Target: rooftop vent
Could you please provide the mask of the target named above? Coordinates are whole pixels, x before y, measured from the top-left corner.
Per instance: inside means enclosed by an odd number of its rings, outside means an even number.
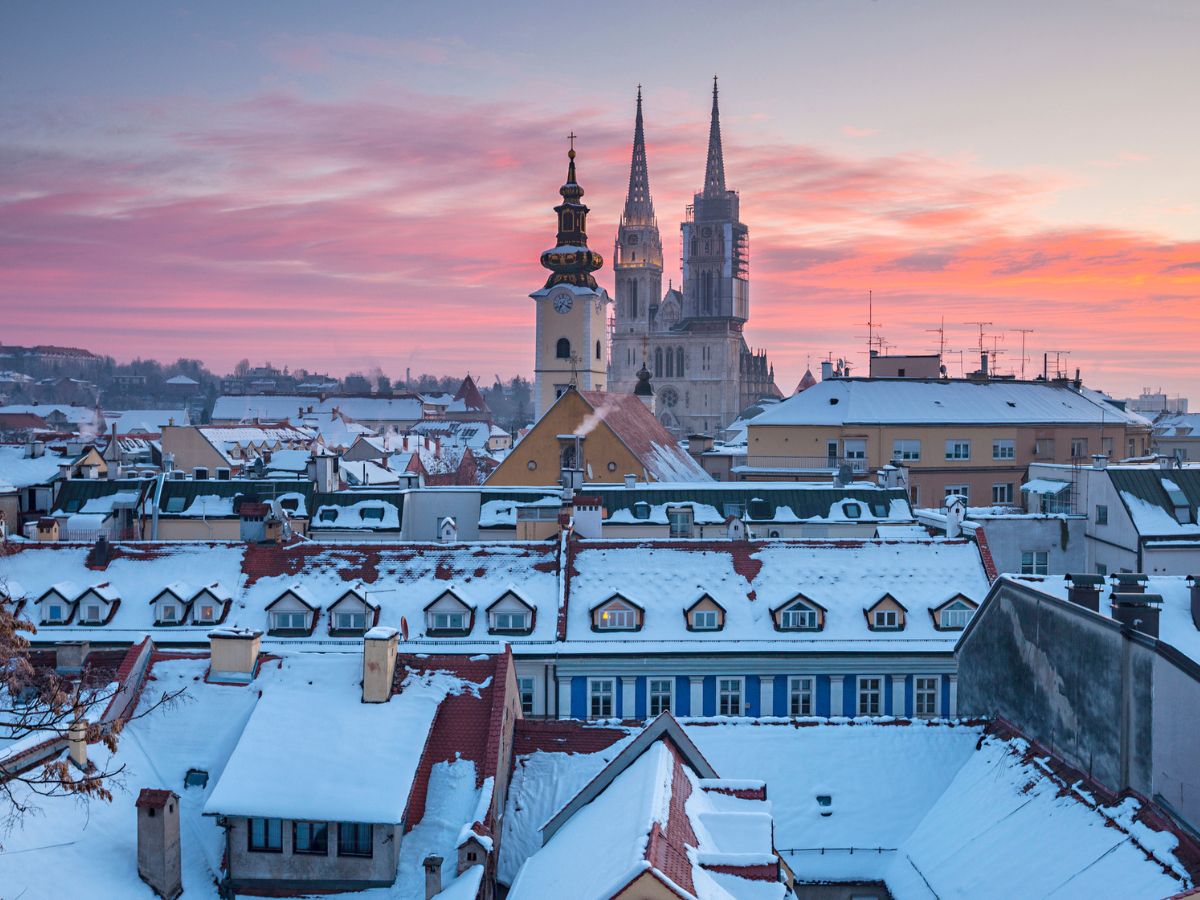
[[[1161,595],[1140,592],[1134,593],[1126,593],[1114,592],[1111,596],[1112,617],[1124,625],[1151,637],[1159,638],[1159,620],[1162,601]]]

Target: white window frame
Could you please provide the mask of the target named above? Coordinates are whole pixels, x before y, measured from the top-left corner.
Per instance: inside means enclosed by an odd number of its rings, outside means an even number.
[[[892,630],[900,627],[900,611],[893,609],[875,610],[872,614],[873,628],[885,630]],[[887,622],[888,617],[893,621]]]
[[[1071,453],[1071,459],[1086,458],[1088,454],[1088,448],[1089,442],[1087,437],[1074,437],[1070,439]]]
[[[63,613],[63,606],[58,604],[48,605],[47,607],[46,622],[61,622],[65,617]]]
[[[993,460],[1015,460],[1015,439],[993,439]]]
[[[625,630],[637,628],[637,610],[622,604],[616,604],[615,607],[606,607],[601,609],[597,621],[597,628],[601,630]]]
[[[793,676],[789,678],[788,691],[789,715],[795,717],[810,717],[815,715],[816,704],[815,681],[814,676]]]
[[[198,616],[193,615],[194,621],[202,623],[210,623],[215,621],[215,612],[216,606],[201,606]],[[205,610],[209,611],[206,614]]]
[[[650,718],[655,717],[663,712],[670,712],[674,710],[674,701],[675,679],[671,677],[652,677],[647,678],[647,711]],[[666,684],[666,691],[661,690],[662,684]],[[666,706],[661,704],[665,698]],[[657,691],[655,685],[660,686]]]
[[[954,438],[945,440],[945,460],[950,461],[969,461],[971,457],[971,440]]]
[[[971,618],[972,610],[966,604],[961,601],[957,601],[941,611],[941,627],[945,629],[961,629],[965,628]],[[954,620],[948,622],[948,616],[953,614]]]
[[[668,507],[667,512],[669,527],[669,536],[673,538],[689,538],[693,536],[694,518],[692,507]]]
[[[929,718],[936,717],[938,713],[940,690],[940,676],[914,676],[913,701],[914,716],[922,718]]]
[[[921,457],[921,441],[918,439],[893,439],[892,459],[900,461],[919,461]]]
[[[992,504],[1012,504],[1014,501],[1014,485],[1010,482],[993,483],[992,488]]]
[[[277,631],[284,630],[303,630],[307,628],[306,615],[303,611],[275,611],[271,613],[271,630]],[[292,624],[294,620],[300,624]]]
[[[99,622],[102,618],[100,610],[101,610],[100,604],[88,604],[85,608],[85,612],[81,621],[90,622]]]
[[[161,616],[160,621],[167,623],[173,623],[178,621],[178,606],[174,603],[166,603],[161,608]]]
[[[1044,550],[1021,550],[1021,575],[1048,575],[1049,552]]]
[[[535,679],[530,676],[518,676],[516,680],[517,682],[519,700],[521,704],[523,715],[530,716],[534,714],[535,691],[536,689]],[[526,703],[526,697],[528,697],[528,703]]]
[[[587,718],[592,719],[607,719],[614,718],[616,714],[616,679],[612,677],[594,677],[588,679],[588,697]],[[601,710],[597,712],[597,701],[601,702]],[[603,709],[603,705],[606,701],[607,705],[607,715]]]
[[[717,610],[697,610],[692,613],[692,629],[699,631],[709,631],[718,630],[719,626],[719,615]]]
[[[366,626],[366,616],[365,612],[347,612],[335,611],[334,616],[334,626],[336,630],[365,630]],[[354,624],[355,617],[361,620],[361,624]]]
[[[856,688],[856,708],[858,716],[882,716],[886,707],[884,703],[884,676],[858,676]],[[872,704],[875,709],[871,710]]]
[[[716,711],[719,716],[741,717],[745,715],[745,679],[741,676],[717,676],[717,707]],[[737,708],[735,713],[733,703],[736,699]]]
[[[523,631],[528,629],[528,613],[524,611],[505,611],[492,613],[492,626],[493,630],[514,631]]]
[[[781,611],[780,616],[780,628],[788,630],[816,630],[820,627],[818,611],[801,603],[795,606]]]
[[[430,629],[441,631],[455,631],[466,630],[468,625],[467,613],[460,611],[448,612],[430,611]],[[452,624],[456,619],[459,624]]]

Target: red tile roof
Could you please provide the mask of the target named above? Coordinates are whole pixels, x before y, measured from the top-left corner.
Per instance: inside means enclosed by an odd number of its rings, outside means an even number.
[[[656,480],[669,481],[680,480],[676,474],[662,469],[655,457],[658,450],[673,455],[677,466],[695,470],[694,477],[698,480],[711,480],[700,466],[685,452],[644,403],[635,395],[600,391],[579,391],[578,393],[591,408],[600,415],[601,420],[645,467],[649,475]]]
[[[144,788],[140,792],[135,804],[136,808],[143,808],[160,809],[166,806],[167,802],[172,798],[177,796],[174,792],[169,790]]]
[[[627,736],[629,732],[623,729],[593,726],[579,720],[545,720],[521,719],[516,723],[513,752],[514,757],[539,752],[558,752],[586,754],[598,752],[606,749]]]

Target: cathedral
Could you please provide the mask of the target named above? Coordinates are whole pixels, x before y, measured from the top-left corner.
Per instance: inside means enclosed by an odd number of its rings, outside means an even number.
[[[740,221],[738,193],[726,187],[715,77],[704,186],[687,208],[681,227],[682,281],[663,293],[663,247],[650,192],[640,87],[638,93],[629,186],[614,248],[615,303],[592,275],[603,264],[599,254],[587,247],[586,220],[589,209],[582,202],[583,190],[576,180],[575,151],[570,149],[567,180],[559,191],[564,201],[555,208],[558,227],[555,246],[542,254],[541,264],[551,272],[544,286],[530,295],[536,302],[535,418],[539,418],[568,387],[638,394],[651,404],[663,426],[678,437],[696,434],[719,435],[743,410],[764,397],[781,397],[765,352],[750,350],[742,333],[749,316],[749,247],[747,226]]]
[[[739,220],[739,193],[726,187],[719,115],[717,83],[714,79],[709,141],[704,186],[685,213],[681,228],[682,283],[663,292],[663,247],[650,191],[640,88],[638,93],[629,187],[614,249],[615,306],[608,371],[609,391],[633,392],[643,362],[653,378],[656,414],[668,429],[680,437],[695,433],[717,435],[747,407],[763,397],[781,397],[765,353],[750,350],[742,333],[749,316],[749,228]]]

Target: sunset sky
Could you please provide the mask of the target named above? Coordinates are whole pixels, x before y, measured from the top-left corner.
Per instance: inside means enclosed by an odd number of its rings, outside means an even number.
[[[829,353],[863,365],[868,290],[893,352],[930,352],[943,316],[951,351],[974,348],[980,319],[1001,342],[1000,369],[1018,370],[1022,327],[1032,376],[1044,350],[1061,350],[1091,385],[1123,396],[1149,385],[1200,399],[1200,115],[1200,3],[1153,0],[997,3],[902,0],[757,3],[178,3],[148,2],[6,3],[0,8],[0,343],[68,343],[120,358],[197,356],[222,373],[242,357],[339,374],[364,369],[503,376],[532,373],[534,308],[527,295],[545,280],[537,255],[554,242],[553,206],[565,172],[566,133],[575,130],[592,243],[608,260],[627,181],[636,84],[643,84],[651,188],[669,259],[666,277],[678,278],[678,221],[703,179],[711,76],[719,73],[727,182],[740,192],[751,239],[751,345],[768,349],[784,392]],[[599,281],[613,288],[607,261]]]

